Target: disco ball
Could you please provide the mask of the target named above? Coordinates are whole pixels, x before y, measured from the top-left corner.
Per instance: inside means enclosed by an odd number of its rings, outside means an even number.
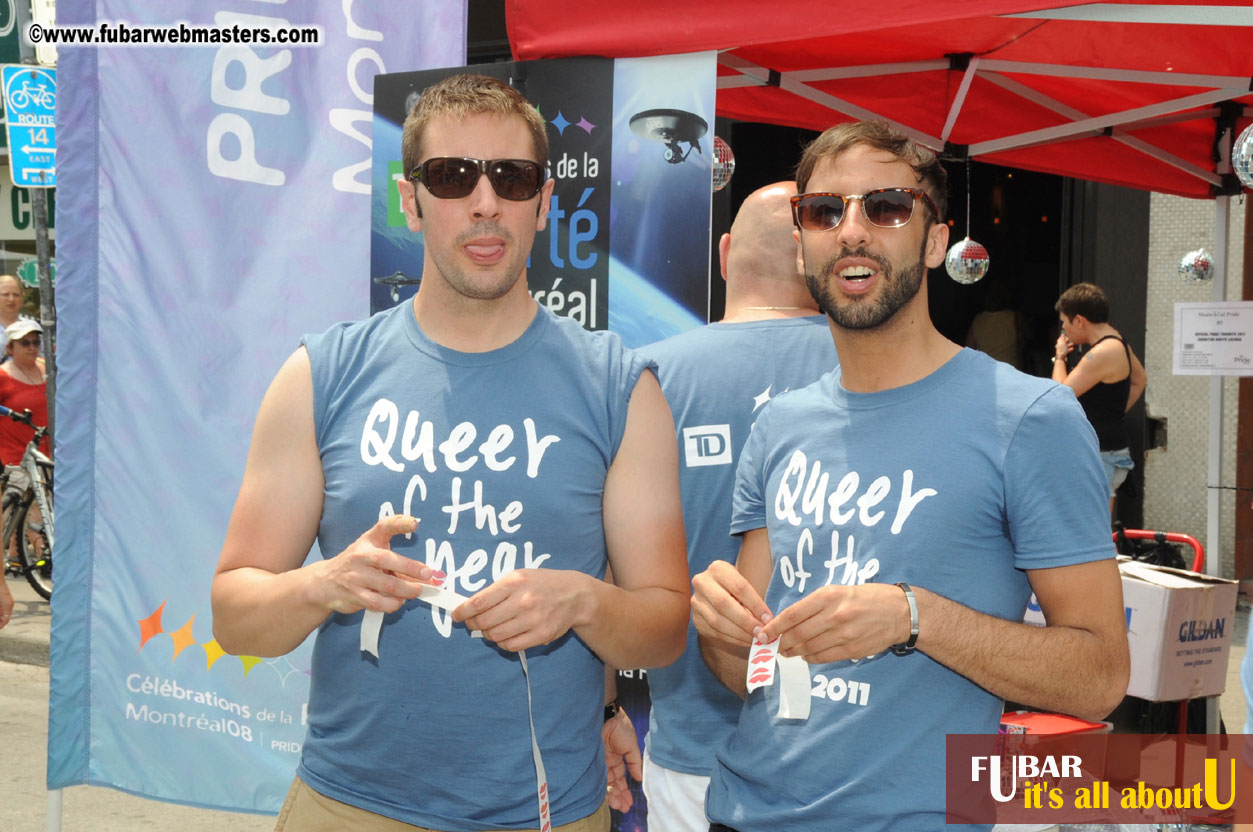
[[[1212,256],[1206,249],[1199,249],[1188,253],[1182,258],[1179,267],[1180,275],[1186,283],[1206,283],[1211,281],[1213,277],[1213,265]]]
[[[967,237],[952,246],[947,253],[945,261],[946,270],[953,280],[962,284],[974,284],[985,276],[990,265],[989,254],[984,246]]]
[[[1231,161],[1233,169],[1238,179],[1245,187],[1253,189],[1253,123],[1241,132],[1234,143]]]
[[[721,137],[714,136],[714,146],[712,172],[712,187],[714,192],[719,191],[728,184],[735,170],[735,160],[734,155],[730,147]]]

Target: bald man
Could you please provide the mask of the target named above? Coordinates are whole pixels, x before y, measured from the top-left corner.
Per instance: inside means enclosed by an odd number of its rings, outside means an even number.
[[[23,302],[23,288],[21,282],[15,275],[0,275],[0,363],[9,359],[4,353],[7,340],[4,330],[10,325],[21,319],[30,319],[20,313]]]
[[[739,542],[730,535],[732,491],[739,452],[762,408],[777,394],[809,384],[837,365],[829,330],[799,271],[789,199],[796,192],[794,183],[784,182],[758,189],[744,201],[729,232],[719,242],[721,272],[726,284],[726,316],[720,321],[648,346],[641,351],[657,363],[659,381],[675,418],[680,454],[680,487],[691,575],[704,571],[716,558],[734,562]],[[743,701],[712,676],[701,658],[694,629],[690,628],[684,654],[674,665],[648,671],[652,706],[643,769],[649,828],[671,832],[708,832],[703,803],[715,752],[737,723]]]

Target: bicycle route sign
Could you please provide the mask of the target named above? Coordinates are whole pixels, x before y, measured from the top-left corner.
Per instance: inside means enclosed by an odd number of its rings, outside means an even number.
[[[29,188],[50,188],[56,186],[56,144],[55,135],[56,69],[25,64],[5,64],[0,69],[0,81],[4,97],[11,177],[14,185]]]

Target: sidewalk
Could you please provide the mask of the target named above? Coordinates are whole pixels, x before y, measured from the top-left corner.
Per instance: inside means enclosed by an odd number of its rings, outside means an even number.
[[[0,631],[0,661],[47,666],[49,662],[49,637],[51,621],[51,610],[48,602],[41,598],[22,577],[6,576],[7,585],[15,600],[15,605],[10,623]]]

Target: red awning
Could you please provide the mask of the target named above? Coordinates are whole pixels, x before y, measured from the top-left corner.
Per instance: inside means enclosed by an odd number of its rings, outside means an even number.
[[[1207,197],[1239,190],[1228,163],[1232,140],[1253,118],[1253,6],[1238,0],[1165,3],[1154,0],[1069,4],[1037,0],[968,0],[948,3],[913,0],[859,4],[812,0],[636,1],[617,4],[590,3],[585,0],[506,0],[508,30],[515,57],[521,60],[578,55],[621,57],[719,50],[718,115],[820,130],[840,121],[872,117],[889,119],[928,147],[985,162],[1192,197]]]

